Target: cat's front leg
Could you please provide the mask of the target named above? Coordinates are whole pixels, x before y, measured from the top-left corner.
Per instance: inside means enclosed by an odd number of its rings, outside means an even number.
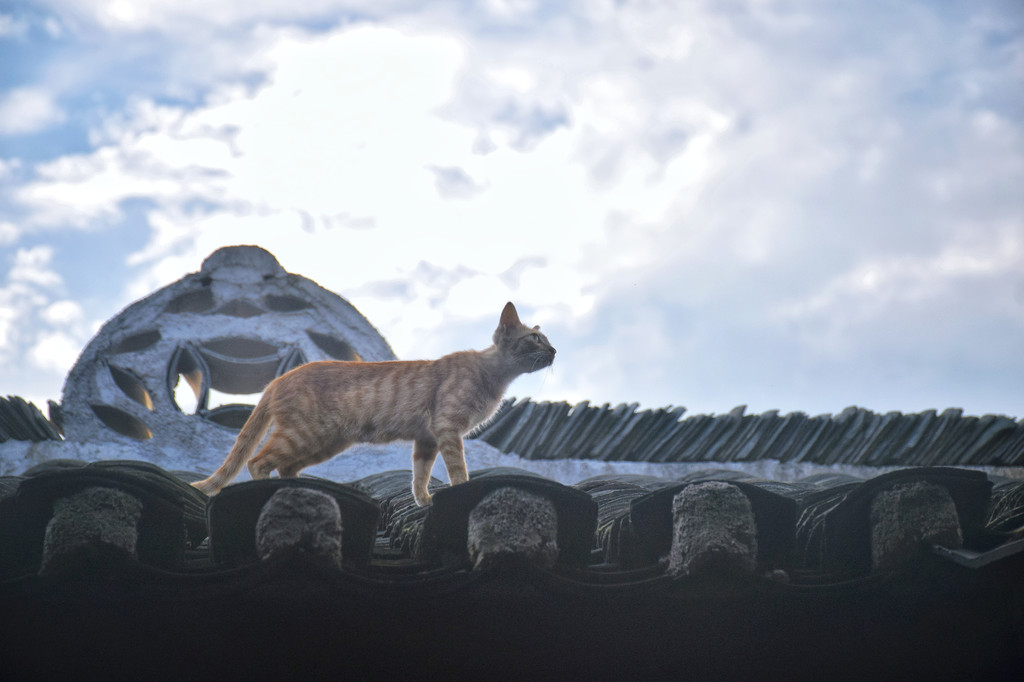
[[[412,491],[415,502],[419,506],[425,506],[430,504],[432,497],[428,490],[428,486],[433,465],[438,452],[438,445],[433,439],[423,439],[414,441],[413,457],[413,474]]]
[[[461,434],[457,432],[446,432],[437,439],[451,485],[457,485],[469,481],[468,472],[465,460],[463,440]]]

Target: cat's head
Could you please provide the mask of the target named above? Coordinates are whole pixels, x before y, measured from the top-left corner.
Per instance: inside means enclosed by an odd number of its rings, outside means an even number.
[[[512,302],[508,302],[502,312],[499,324],[493,335],[493,340],[498,349],[510,356],[520,372],[530,372],[552,365],[556,351],[544,334],[539,331],[539,326],[529,327],[522,323]]]

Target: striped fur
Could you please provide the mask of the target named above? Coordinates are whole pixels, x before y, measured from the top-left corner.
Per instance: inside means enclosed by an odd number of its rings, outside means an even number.
[[[521,323],[513,303],[505,305],[490,348],[480,351],[461,351],[433,360],[380,362],[319,361],[303,365],[270,382],[222,466],[208,478],[193,484],[211,496],[232,480],[247,460],[253,479],[266,478],[276,469],[281,477],[295,477],[302,469],[326,460],[358,442],[384,443],[399,440],[413,440],[413,494],[419,506],[431,502],[427,485],[438,451],[443,459],[452,485],[468,481],[462,437],[494,414],[509,383],[521,374],[550,366],[556,351],[537,327],[530,328]],[[270,426],[274,429],[258,454],[249,458]]]

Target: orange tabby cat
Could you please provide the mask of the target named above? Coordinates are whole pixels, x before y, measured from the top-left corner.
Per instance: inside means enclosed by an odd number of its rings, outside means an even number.
[[[212,495],[234,478],[272,423],[275,427],[266,444],[247,466],[254,479],[267,478],[275,468],[282,477],[295,477],[304,467],[323,462],[357,442],[383,443],[398,440],[413,440],[413,495],[418,505],[426,505],[432,500],[427,488],[432,466],[440,449],[452,486],[468,480],[462,437],[494,414],[507,387],[516,377],[551,365],[556,351],[537,327],[530,328],[522,324],[511,301],[504,308],[490,348],[452,353],[436,360],[375,362],[318,361],[302,365],[270,382],[221,467],[208,478],[193,485]]]

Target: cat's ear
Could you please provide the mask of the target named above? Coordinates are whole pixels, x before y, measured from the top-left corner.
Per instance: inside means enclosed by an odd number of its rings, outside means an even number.
[[[493,340],[495,344],[500,346],[506,341],[513,338],[516,332],[522,326],[513,303],[508,302],[502,312],[499,324],[493,335]]]
[[[522,326],[515,307],[512,302],[508,302],[502,312],[499,324],[500,328],[510,329]]]
[[[540,330],[540,326],[539,325],[535,325],[532,329],[535,331],[539,331]]]

